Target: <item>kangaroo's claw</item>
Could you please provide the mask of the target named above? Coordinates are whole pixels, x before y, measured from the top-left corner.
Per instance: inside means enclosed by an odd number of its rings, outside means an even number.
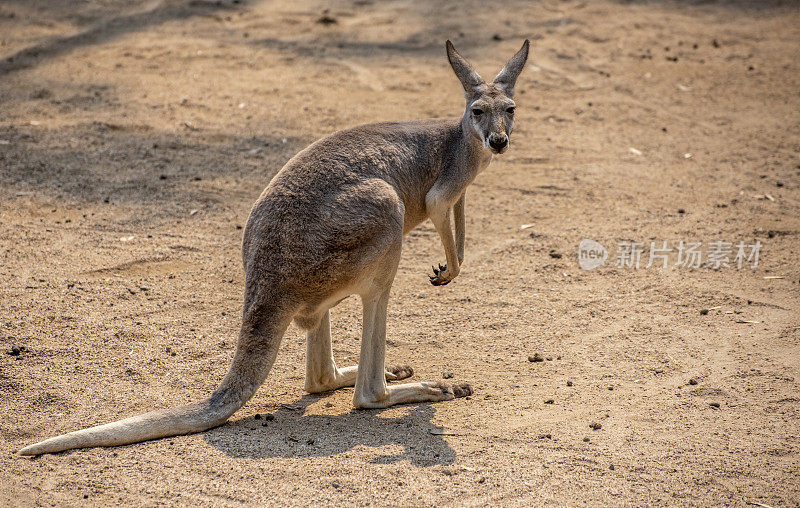
[[[432,268],[434,275],[429,275],[429,278],[432,285],[436,286],[440,286],[448,284],[452,279],[446,279],[444,276],[447,270],[447,266],[445,265],[439,264],[438,270],[436,267],[432,266]]]

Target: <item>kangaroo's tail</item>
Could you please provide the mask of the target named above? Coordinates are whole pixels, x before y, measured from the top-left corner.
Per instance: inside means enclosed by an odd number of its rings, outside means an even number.
[[[22,455],[37,455],[79,448],[122,445],[171,436],[200,432],[223,424],[230,416],[247,402],[265,379],[275,360],[282,335],[288,325],[288,320],[286,325],[274,328],[269,326],[243,326],[232,365],[227,375],[212,395],[203,401],[176,408],[158,410],[106,424],[64,434],[23,448],[18,452]]]

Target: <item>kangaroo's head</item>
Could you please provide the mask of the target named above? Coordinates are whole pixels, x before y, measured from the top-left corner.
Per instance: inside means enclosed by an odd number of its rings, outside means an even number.
[[[448,59],[463,87],[466,100],[466,108],[462,124],[469,128],[470,133],[478,138],[484,147],[496,154],[504,153],[509,144],[509,137],[512,130],[516,105],[513,100],[515,83],[525,64],[529,51],[529,40],[526,39],[521,48],[509,61],[491,83],[487,83],[457,51],[449,40],[446,43]]]

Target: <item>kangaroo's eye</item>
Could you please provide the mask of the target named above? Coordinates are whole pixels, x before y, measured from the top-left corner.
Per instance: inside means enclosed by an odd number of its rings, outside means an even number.
[[[475,117],[479,117],[480,116],[484,113],[483,110],[482,110],[478,108],[474,108],[473,110],[472,108],[472,113]]]
[[[515,111],[515,107],[508,107],[506,110],[506,111],[509,115],[513,115]]]

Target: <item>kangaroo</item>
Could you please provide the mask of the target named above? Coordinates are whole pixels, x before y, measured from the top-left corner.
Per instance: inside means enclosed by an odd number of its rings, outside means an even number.
[[[231,368],[217,389],[203,401],[176,408],[163,409],[54,437],[20,449],[20,455],[37,455],[79,448],[122,445],[171,436],[199,432],[221,425],[250,398],[266,378],[276,358],[282,337],[292,320],[307,332],[305,391],[317,393],[354,385],[355,408],[384,408],[397,404],[448,400],[472,394],[470,385],[423,382],[386,385],[413,375],[411,367],[384,368],[387,303],[401,254],[403,236],[430,217],[444,248],[446,264],[433,269],[429,282],[437,286],[449,284],[459,273],[464,257],[465,231],[465,189],[490,162],[493,155],[506,152],[515,117],[514,87],[529,54],[528,39],[491,83],[487,83],[447,40],[447,57],[464,90],[466,108],[461,118],[368,124],[341,131],[313,143],[289,160],[270,182],[252,208],[243,236],[242,256],[246,276],[241,329]],[[351,294],[359,295],[363,304],[363,326],[359,365],[339,368],[334,361],[330,335],[329,310]],[[455,238],[451,226],[451,215],[455,226]]]

